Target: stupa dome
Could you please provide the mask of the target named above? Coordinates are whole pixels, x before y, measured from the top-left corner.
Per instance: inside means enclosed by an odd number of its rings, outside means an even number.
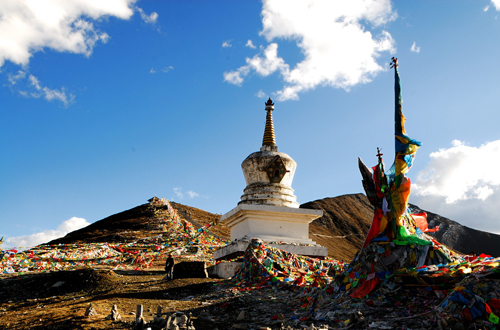
[[[291,187],[297,163],[288,155],[279,151],[275,141],[274,128],[272,118],[272,112],[274,109],[274,104],[270,98],[265,104],[267,113],[263,143],[260,151],[250,154],[241,164],[247,186],[245,188],[239,204],[256,204],[298,208],[300,204],[296,201],[296,197],[293,193],[294,191]]]

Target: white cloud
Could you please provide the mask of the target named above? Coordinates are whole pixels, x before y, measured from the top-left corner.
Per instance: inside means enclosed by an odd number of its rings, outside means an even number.
[[[12,84],[10,85],[14,85],[19,81],[25,78],[26,76],[26,72],[21,70],[20,70],[14,75],[11,73],[9,73],[7,74],[9,82]]]
[[[289,67],[281,57],[278,57],[277,53],[278,45],[275,43],[271,43],[267,48],[263,50],[261,54],[257,54],[252,58],[246,58],[247,65],[239,68],[237,71],[225,72],[224,75],[224,80],[232,84],[241,85],[245,76],[249,74],[252,70],[264,77],[270,75],[278,70],[284,74],[289,72]]]
[[[278,70],[284,74],[288,74],[289,70],[289,67],[282,58],[277,55],[278,44],[272,42],[263,52],[263,58],[257,55],[250,59],[246,59],[249,68],[252,69],[262,76],[267,76],[277,71]]]
[[[144,12],[142,8],[136,7],[136,8],[140,15],[142,20],[146,23],[153,24],[155,24],[159,15],[155,12],[153,12],[149,15],[148,15]]]
[[[260,92],[257,92],[256,96],[259,98],[266,98],[267,96],[268,95],[261,90],[258,91]]]
[[[174,69],[173,66],[169,66],[159,69],[160,72],[166,73]],[[157,71],[155,68],[151,68],[149,72],[150,74],[154,74],[158,72]]]
[[[417,178],[412,186],[412,194],[409,201],[429,210],[474,228],[482,227],[484,230],[497,231],[500,226],[500,181],[500,172],[497,165],[500,161],[500,140],[489,142],[477,147],[468,146],[461,141],[455,140],[451,148],[443,149],[430,154],[430,160],[425,169],[418,173]]]
[[[441,196],[446,198],[446,203],[454,203],[461,200],[478,198],[479,195],[484,196],[484,188],[488,187],[497,189],[500,185],[500,171],[497,170],[497,165],[500,160],[500,140],[495,141],[484,144],[478,148],[465,145],[462,141],[455,140],[452,147],[448,149],[441,149],[438,151],[430,154],[431,160],[424,171],[420,172],[416,184],[416,190],[419,195],[434,195]],[[476,193],[481,190],[481,194]]]
[[[60,52],[70,52],[89,56],[92,52],[95,45],[99,41],[104,43],[110,38],[107,34],[94,27],[92,21],[104,17],[112,16],[122,19],[129,19],[133,12],[131,5],[136,0],[117,0],[111,1],[89,0],[66,0],[62,1],[50,0],[39,0],[35,1],[23,0],[1,0],[0,5],[0,68],[6,60],[26,67],[32,54],[45,48],[50,48]]]
[[[488,5],[487,5],[483,8],[483,12],[484,10],[485,12],[489,10],[490,6]]]
[[[88,226],[90,223],[85,220],[84,218],[73,217],[68,220],[64,221],[58,228],[58,230],[68,233],[82,228]]]
[[[96,44],[100,42],[105,43],[110,39],[109,35],[95,27],[93,22],[110,16],[122,19],[129,19],[133,13],[133,5],[136,0],[113,0],[109,1],[95,0],[38,0],[34,1],[26,0],[1,0],[0,5],[0,68],[7,60],[24,68],[16,74],[7,74],[11,89],[16,89],[19,94],[25,97],[43,98],[49,101],[54,100],[61,101],[66,107],[74,101],[74,95],[66,92],[64,88],[58,89],[52,89],[42,86],[36,77],[30,75],[25,87],[16,84],[28,74],[26,70],[31,57],[34,53],[49,48],[59,52],[68,52],[90,56]],[[158,14],[154,13],[146,17],[151,21],[156,20]],[[140,11],[141,16],[145,15],[141,8],[136,8]]]
[[[250,48],[254,49],[257,47],[253,44],[252,40],[249,39],[246,44],[245,46]]]
[[[321,85],[326,85],[347,90],[356,84],[369,82],[379,72],[384,70],[376,61],[382,52],[394,52],[394,40],[388,32],[382,31],[375,37],[362,23],[369,24],[376,28],[395,19],[397,15],[393,12],[390,0],[347,1],[314,0],[295,2],[284,0],[264,0],[262,13],[263,30],[259,33],[269,41],[285,39],[295,40],[299,50],[305,58],[290,70],[289,66],[277,53],[278,43],[271,43],[263,53],[246,60],[247,64],[233,71],[224,73],[224,80],[231,84],[242,85],[245,76],[252,70],[264,77],[278,71],[285,83],[282,90],[277,92],[278,100],[298,99],[298,93],[309,90]]]
[[[174,187],[176,188],[173,188],[174,192],[178,198],[182,199],[183,197],[184,199],[184,194],[182,192],[182,188],[178,187]]]
[[[184,199],[185,196],[186,198],[186,193],[188,198],[192,199],[201,195],[191,190],[188,191],[184,194],[181,187],[176,187],[172,189],[174,190],[174,192],[179,199]]]
[[[187,193],[189,197],[189,198],[193,199],[192,198],[199,196],[199,194],[193,191],[188,191]]]
[[[222,45],[223,48],[228,48],[232,47],[231,42],[233,40],[227,40],[223,42]]]
[[[170,66],[166,67],[162,69],[160,70],[165,73],[169,72],[169,71],[174,69],[173,66]]]
[[[41,232],[29,235],[14,237],[6,237],[3,248],[20,247],[27,248],[46,243],[54,239],[65,236],[68,233],[80,229],[89,225],[90,223],[85,220],[84,218],[73,217],[63,222],[56,230],[45,230]]]
[[[412,47],[411,45],[410,51],[418,53],[420,52],[420,47],[418,46],[416,46],[416,42],[413,42]]]
[[[497,11],[500,11],[500,0],[491,0],[492,3]]]
[[[224,81],[226,81],[229,83],[236,85],[241,86],[243,82],[243,77],[247,75],[249,71],[248,66],[243,66],[245,67],[240,67],[237,71],[225,72],[224,73]]]
[[[64,86],[59,90],[55,89],[51,89],[45,86],[41,85],[39,80],[33,75],[29,75],[28,79],[29,81],[29,85],[33,91],[19,91],[20,94],[25,97],[31,97],[35,98],[44,97],[47,101],[57,100],[62,102],[66,108],[68,106],[74,101],[74,95],[70,93],[66,93]],[[9,77],[9,81],[14,85],[19,79],[24,78],[24,75],[17,74],[14,84]]]

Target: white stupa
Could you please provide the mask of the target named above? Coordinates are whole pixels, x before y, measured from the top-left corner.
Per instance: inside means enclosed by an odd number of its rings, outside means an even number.
[[[238,255],[243,253],[252,238],[258,238],[271,245],[290,252],[303,255],[318,257],[327,257],[327,248],[319,246],[309,238],[309,223],[323,215],[323,210],[301,209],[291,186],[297,164],[289,155],[278,151],[275,139],[272,115],[274,104],[270,98],[266,103],[267,116],[263,142],[260,151],[250,154],[241,165],[247,185],[237,207],[221,216],[220,221],[231,229],[231,244],[215,252],[214,259],[231,259]]]

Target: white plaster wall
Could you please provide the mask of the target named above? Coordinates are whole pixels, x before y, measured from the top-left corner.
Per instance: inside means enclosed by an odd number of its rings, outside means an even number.
[[[265,241],[278,241],[308,244],[316,244],[308,237],[309,233],[308,227],[310,222],[323,214],[322,210],[316,210],[281,207],[266,205],[240,204],[240,205],[222,216],[220,222],[229,227],[231,231],[231,240],[246,238],[259,238]]]
[[[241,166],[244,174],[247,186],[253,183],[259,182],[266,183],[271,183],[266,173],[264,170],[278,154],[282,158],[285,168],[290,172],[287,172],[280,183],[283,186],[291,188],[292,183],[297,164],[290,156],[284,153],[271,151],[260,151],[251,154],[244,160]]]
[[[302,241],[310,241],[308,237],[308,222],[304,223],[285,221],[271,221],[264,219],[247,219],[246,221],[242,221],[231,228],[231,240],[240,239],[244,237],[253,238],[253,237],[265,240],[261,237],[268,236],[273,236],[278,238],[282,241],[286,241],[292,239]]]
[[[232,254],[238,252],[244,252],[248,246],[249,242],[247,241],[240,241],[236,242],[232,242],[225,246],[215,251],[213,255],[216,260],[223,258],[224,256]]]
[[[215,275],[220,278],[230,278],[235,275],[235,274],[242,264],[242,262],[223,262],[211,267],[206,271],[212,276]]]
[[[326,257],[328,254],[328,250],[326,247],[318,246],[320,245],[314,246],[302,246],[298,245],[270,244],[270,246],[292,253],[302,255],[312,256],[319,257]]]
[[[263,204],[287,207],[292,207],[297,208],[301,205],[296,201],[296,197],[293,193],[293,189],[276,183],[257,183],[259,182],[251,184],[245,188],[244,193],[241,197],[240,203],[255,204]]]

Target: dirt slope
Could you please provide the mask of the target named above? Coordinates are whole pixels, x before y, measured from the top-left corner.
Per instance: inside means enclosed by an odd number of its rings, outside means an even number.
[[[319,244],[328,248],[330,257],[348,262],[352,259],[363,243],[366,234],[370,227],[373,215],[373,208],[369,203],[367,198],[362,194],[349,194],[331,198],[326,198],[303,204],[299,207],[304,208],[324,210],[323,216],[310,224],[310,238]]]
[[[114,242],[129,243],[138,240],[153,237],[162,233],[149,225],[149,219],[154,217],[154,212],[149,203],[146,203],[95,222],[86,227],[69,233],[65,236],[51,241],[47,244],[93,243],[100,242],[116,243]],[[170,204],[177,209],[181,218],[191,222],[197,228],[213,222],[221,216],[192,207],[173,202]],[[211,229],[212,234],[225,238],[229,238],[230,234],[229,229],[223,225],[219,225]],[[190,217],[186,211],[191,215]]]
[[[138,237],[144,237],[152,234],[147,228],[148,219],[154,215],[153,210],[149,207],[149,203],[147,203],[116,214],[95,222],[86,227],[80,229],[69,233],[65,236],[54,240],[47,244],[92,243],[101,242],[128,242],[132,241]]]
[[[220,215],[211,213],[194,207],[189,206],[174,202],[170,202],[172,206],[176,208],[180,216],[189,221],[195,225],[195,227],[202,226],[219,220]],[[219,236],[225,238],[230,239],[230,232],[229,228],[224,225],[220,224],[219,225],[212,227],[208,232],[216,236]]]
[[[161,281],[165,274],[158,272],[145,272],[81,269],[72,271],[63,271],[25,275],[0,280],[0,329],[19,330],[31,329],[35,330],[62,329],[96,330],[101,329],[135,329],[135,311],[138,304],[143,304],[145,320],[152,320],[157,310],[157,306],[161,306],[164,313],[179,310],[190,310],[198,315],[197,308],[204,305],[221,304],[222,299],[207,303],[193,296],[202,297],[219,288],[215,285],[224,281],[215,279],[178,279],[169,282]],[[122,318],[118,321],[104,320],[115,303]],[[99,314],[93,316],[83,316],[90,303]],[[210,324],[205,325],[195,320],[196,330],[212,329]]]

